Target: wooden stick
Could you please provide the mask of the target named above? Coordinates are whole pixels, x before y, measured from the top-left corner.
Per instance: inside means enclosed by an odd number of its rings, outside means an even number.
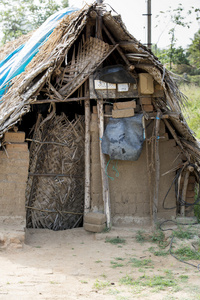
[[[188,153],[184,148],[182,144],[175,131],[168,121],[169,120],[163,119],[164,122],[167,127],[172,135],[176,142],[183,151],[185,154],[188,160],[189,161],[190,161],[190,157]]]
[[[57,103],[62,103],[73,102],[78,101],[87,100],[90,98],[86,97],[77,97],[73,98],[69,98],[65,100],[64,99],[62,100],[54,99],[38,100],[34,100],[29,104],[42,104],[54,102]]]
[[[159,148],[159,135],[160,121],[161,113],[162,112],[158,111],[156,119],[155,130],[155,137],[156,135],[155,144],[155,187],[153,203],[153,218],[154,224],[157,220],[158,202],[159,194],[159,190],[160,172],[160,165]]]
[[[112,227],[111,226],[111,220],[110,201],[109,187],[108,178],[105,173],[106,167],[106,161],[105,156],[102,152],[101,142],[104,130],[104,121],[103,104],[103,100],[98,100],[97,103],[98,120],[99,130],[99,137],[100,155],[101,171],[102,185],[102,189],[104,205],[104,211],[106,215],[107,225],[108,228]]]
[[[186,173],[184,179],[182,194],[182,197],[181,202],[184,202],[180,204],[182,205],[181,206],[180,213],[183,218],[185,215],[185,204],[184,204],[186,199],[186,195],[188,183],[190,172],[188,168],[187,167]]]
[[[85,187],[84,206],[84,215],[88,213],[90,209],[90,167],[90,102],[91,101],[87,100],[85,102]]]
[[[72,175],[68,174],[64,174],[50,173],[29,173],[28,176],[32,176],[47,177],[68,177],[79,178],[83,178],[83,176]]]
[[[55,211],[42,209],[29,206],[25,206],[25,208],[31,209],[43,212],[52,213],[56,213],[58,210]],[[62,211],[62,213],[69,214],[79,215],[83,215],[83,213],[79,213],[64,211]]]

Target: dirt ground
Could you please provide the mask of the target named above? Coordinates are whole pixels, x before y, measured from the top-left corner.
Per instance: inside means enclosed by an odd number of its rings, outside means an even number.
[[[64,299],[69,300],[82,299],[114,299],[118,300],[135,299],[196,299],[200,299],[200,273],[197,268],[182,263],[178,261],[170,255],[164,256],[156,256],[148,249],[155,245],[151,243],[138,243],[135,238],[138,228],[114,228],[108,233],[95,234],[87,232],[82,228],[75,229],[57,232],[39,229],[41,230],[28,229],[26,235],[26,241],[21,249],[21,245],[0,250],[0,299],[6,300],[49,299]],[[109,238],[111,242],[119,238],[119,243],[115,243],[107,242]],[[199,263],[192,261],[195,264]],[[161,282],[156,283],[156,280]]]

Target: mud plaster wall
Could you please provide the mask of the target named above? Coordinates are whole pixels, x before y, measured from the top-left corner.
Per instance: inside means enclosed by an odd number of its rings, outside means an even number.
[[[111,202],[111,212],[113,225],[128,224],[134,224],[132,223],[142,224],[150,222],[150,204],[149,187],[146,157],[146,147],[144,142],[142,153],[140,157],[136,162],[126,161],[117,161],[117,171],[112,169],[116,167],[116,160],[109,163],[107,171],[109,176],[115,179],[113,180],[109,179],[110,194]],[[170,186],[175,175],[175,171],[163,176],[161,175],[172,169],[180,163],[179,150],[174,140],[170,139],[165,141],[160,141],[160,184],[159,195],[158,218],[163,219],[168,219],[176,215],[176,209],[168,210],[163,209],[162,204],[164,198]],[[103,211],[103,205],[101,189],[102,189],[99,156],[99,142],[97,120],[97,115],[92,114],[91,127],[91,211]],[[172,207],[176,206],[175,190],[175,186],[173,185],[166,200],[166,207]]]
[[[7,149],[7,155],[5,151],[0,151],[0,218],[14,217],[18,217],[25,220],[25,195],[26,183],[28,175],[29,157],[28,147],[24,147],[20,149],[15,148],[13,144],[11,149]]]

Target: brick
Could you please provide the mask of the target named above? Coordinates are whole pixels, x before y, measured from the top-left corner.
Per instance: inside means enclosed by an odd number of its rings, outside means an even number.
[[[156,91],[159,90],[163,90],[163,87],[159,84],[155,84],[155,86],[154,87]]]
[[[189,183],[195,183],[196,181],[196,180],[195,176],[189,176]]]
[[[154,88],[153,77],[148,73],[139,73],[139,89],[142,94],[153,94],[154,92]]]
[[[6,145],[6,149],[10,151],[17,151],[15,152],[20,151],[28,151],[28,144],[26,143],[16,143],[14,144],[8,144]]]
[[[22,153],[20,151],[18,154],[18,158],[21,160],[27,160],[29,163],[29,151],[25,152]]]
[[[14,149],[7,149],[8,157],[9,159],[14,158],[19,159],[19,152],[15,151],[12,150]],[[23,153],[25,153],[24,151]]]
[[[194,191],[195,185],[194,183],[188,183],[188,185],[187,190],[192,191]]]
[[[130,108],[136,108],[136,101],[132,100],[134,101],[119,102],[117,102],[113,104],[113,108],[114,110],[118,110]]]
[[[18,132],[9,132],[9,131],[5,133],[4,137],[4,141],[7,142],[19,143],[23,143],[25,139],[25,132],[20,131]]]
[[[87,223],[91,224],[100,225],[104,224],[106,221],[106,215],[102,213],[99,213],[91,212],[87,214],[86,214],[84,218],[84,222]]]
[[[132,108],[128,108],[130,109],[113,110],[112,111],[112,117],[115,118],[121,118],[130,117],[134,116],[134,109]]]
[[[97,106],[93,106],[92,108],[93,110],[93,114],[97,114]]]
[[[143,105],[143,107],[144,111],[149,112],[153,111],[154,107],[153,109],[153,105]]]
[[[151,105],[152,103],[152,98],[150,97],[141,97],[140,99],[140,103],[143,105]]]
[[[84,226],[83,226],[86,231],[94,232],[99,233],[103,231],[106,227],[106,224],[98,225],[86,223],[84,223]]]
[[[105,105],[105,114],[111,114],[112,112],[112,106],[110,105]]]
[[[186,197],[190,198],[195,196],[195,192],[193,191],[188,191],[187,189],[186,196]]]
[[[191,198],[187,197],[186,200],[187,203],[194,203],[195,199],[194,201],[194,197],[189,197]]]

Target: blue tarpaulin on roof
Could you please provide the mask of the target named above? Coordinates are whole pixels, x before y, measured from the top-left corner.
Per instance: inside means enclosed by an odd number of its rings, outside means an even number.
[[[3,60],[0,63],[0,100],[9,86],[10,81],[16,76],[22,73],[25,69],[28,64],[36,54],[39,50],[40,46],[47,40],[49,36],[53,31],[53,29],[57,26],[59,22],[63,17],[72,13],[73,12],[79,10],[76,8],[69,8],[69,7],[57,12],[51,16],[36,30],[32,36],[25,45],[20,46],[11,53]]]

